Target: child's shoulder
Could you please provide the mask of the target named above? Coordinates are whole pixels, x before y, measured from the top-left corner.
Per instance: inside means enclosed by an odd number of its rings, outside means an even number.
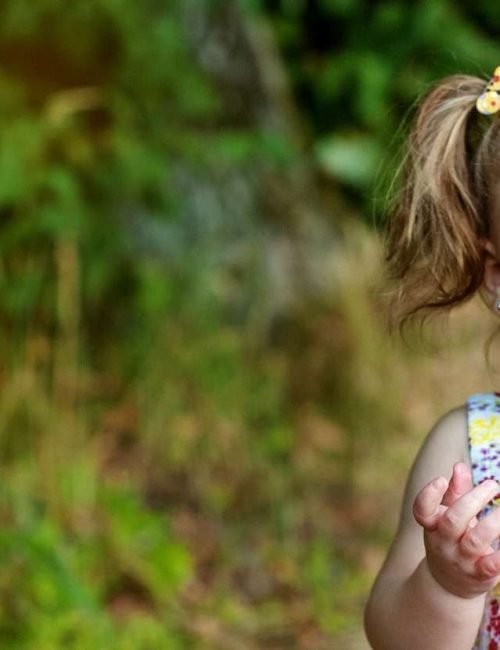
[[[500,394],[494,393],[477,393],[469,397],[464,404],[458,406],[444,413],[435,423],[425,438],[415,459],[410,476],[407,495],[411,502],[418,492],[427,483],[437,476],[451,477],[454,463],[462,462],[471,467],[471,453],[482,453],[480,444],[491,442],[490,438],[494,437],[496,441],[500,441]]]
[[[478,435],[483,437],[488,435],[500,438],[500,393],[489,392],[491,393],[477,393],[469,396],[465,403],[448,411],[438,419],[423,442],[417,458],[417,464],[424,464],[428,471],[446,475],[455,462],[464,462],[470,464],[469,444],[475,442]]]
[[[468,456],[468,425],[469,401],[448,411],[439,418],[431,429],[423,443],[420,453],[426,455],[430,454],[437,460],[451,458],[453,462],[460,461],[466,461]]]
[[[416,525],[412,513],[412,505],[418,493],[431,481],[440,476],[449,478],[452,474],[454,464],[462,461],[470,466],[468,448],[467,421],[467,405],[463,404],[446,412],[438,419],[425,438],[413,463],[407,483],[401,516],[401,524],[404,528],[407,524],[414,530]]]

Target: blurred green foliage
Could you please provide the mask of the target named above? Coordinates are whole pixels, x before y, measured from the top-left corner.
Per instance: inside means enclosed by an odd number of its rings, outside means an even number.
[[[218,105],[214,93],[191,59],[179,28],[175,1],[166,10],[149,1],[140,5],[125,3],[75,2],[69,7],[56,1],[36,3],[8,2],[2,6],[0,36],[3,63],[0,73],[3,100],[1,111],[0,198],[2,267],[0,293],[3,322],[10,322],[14,331],[23,333],[32,323],[52,331],[57,325],[57,276],[54,272],[54,249],[60,241],[70,241],[78,250],[78,272],[81,276],[80,312],[85,320],[83,330],[99,327],[102,332],[126,328],[129,334],[148,326],[151,310],[130,309],[136,299],[143,307],[158,285],[151,291],[151,262],[131,254],[125,226],[127,214],[134,210],[146,212],[150,221],[172,219],[180,197],[171,191],[170,174],[173,163],[188,155],[200,118],[212,114]]]
[[[370,580],[370,556],[387,537],[386,512],[370,491],[372,438],[403,427],[403,393],[414,375],[385,344],[383,322],[374,314],[369,282],[378,271],[378,250],[366,231],[353,225],[342,236],[344,255],[337,251],[339,289],[326,305],[304,304],[285,316],[275,335],[260,325],[257,303],[255,322],[235,312],[230,296],[252,302],[251,290],[260,282],[244,259],[240,278],[214,263],[209,252],[221,245],[208,226],[199,242],[189,201],[205,204],[208,222],[210,197],[203,183],[217,183],[217,173],[238,170],[253,182],[251,165],[284,173],[299,154],[280,132],[225,123],[222,91],[197,62],[187,30],[185,1],[77,0],[7,0],[0,6],[0,554],[0,645],[4,648],[231,649],[332,647],[337,635],[358,625],[359,607]],[[472,3],[339,0],[243,0],[238,4],[250,22],[259,14],[270,22],[281,49],[310,150],[319,168],[366,214],[370,213],[375,172],[416,95],[437,75],[460,71],[489,75],[500,55],[495,39],[500,10]],[[206,7],[216,14],[232,4],[221,0],[206,0]],[[255,209],[253,228],[258,232],[266,218]],[[352,539],[362,529],[367,538]]]
[[[65,526],[46,510],[42,501],[21,504],[23,515],[16,509],[7,514],[3,497],[3,525],[0,537],[0,547],[4,561],[0,583],[2,602],[0,610],[0,638],[3,647],[28,648],[80,648],[101,647],[132,648],[171,647],[180,638],[173,633],[174,622],[168,614],[168,599],[190,575],[190,563],[186,551],[171,538],[162,518],[146,511],[136,495],[101,485],[94,512],[79,513],[89,519],[83,526],[75,521]],[[149,616],[121,624],[112,621],[105,608],[117,593],[126,593],[126,589],[150,595],[149,607],[158,608],[162,616],[162,625]],[[12,517],[9,526],[5,522],[6,516]]]
[[[6,648],[178,648],[180,623],[171,613],[172,596],[190,579],[191,562],[187,549],[170,534],[164,514],[149,511],[137,489],[127,482],[115,485],[75,461],[74,454],[94,459],[87,433],[98,420],[100,397],[86,402],[87,415],[77,416],[82,364],[91,369],[119,359],[114,346],[128,342],[129,351],[108,374],[125,372],[148,343],[156,322],[168,313],[173,287],[161,265],[131,251],[125,220],[130,211],[145,211],[150,221],[173,219],[177,200],[170,189],[170,162],[187,156],[201,116],[206,117],[217,107],[216,97],[190,57],[182,36],[175,1],[165,10],[154,4],[79,2],[70,4],[51,2],[6,2],[0,10],[1,91],[0,126],[0,318],[2,365],[8,384],[2,394],[2,439],[1,550],[4,559],[1,578],[0,644]],[[120,597],[136,616],[118,622],[107,612]],[[18,367],[26,369],[18,384],[12,374]]]
[[[500,49],[496,37],[500,24],[500,11],[492,5],[470,1],[428,0],[421,2],[394,0],[310,0],[261,0],[271,17],[297,97],[311,126],[319,164],[324,171],[350,188],[364,204],[365,213],[371,214],[373,196],[376,186],[381,199],[397,163],[397,151],[405,133],[400,127],[416,99],[434,80],[449,74],[464,73],[489,78],[500,59]]]

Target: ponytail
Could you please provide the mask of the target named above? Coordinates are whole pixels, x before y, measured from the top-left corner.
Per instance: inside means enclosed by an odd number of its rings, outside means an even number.
[[[484,89],[485,81],[475,77],[458,75],[444,79],[428,93],[420,107],[409,137],[407,154],[402,167],[403,185],[387,229],[386,256],[390,278],[394,281],[393,298],[393,316],[400,327],[416,315],[424,316],[436,310],[449,309],[471,298],[482,283],[484,255],[482,242],[487,234],[487,209],[485,205],[484,176],[479,168],[474,172],[475,158],[473,139],[472,121],[493,119],[480,117],[475,108],[476,100]]]

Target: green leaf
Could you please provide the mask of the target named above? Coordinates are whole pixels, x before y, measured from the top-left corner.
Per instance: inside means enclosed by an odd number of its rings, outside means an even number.
[[[366,188],[373,181],[381,155],[381,148],[379,143],[375,138],[357,133],[345,133],[333,135],[318,142],[316,149],[316,159],[323,170],[330,175],[347,184],[360,189]]]

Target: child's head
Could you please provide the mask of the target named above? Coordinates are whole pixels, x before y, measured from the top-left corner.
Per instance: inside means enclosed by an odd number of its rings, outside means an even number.
[[[409,137],[407,155],[402,169],[403,185],[388,229],[387,252],[390,274],[397,283],[396,308],[397,318],[401,322],[416,314],[425,314],[438,309],[448,309],[469,299],[480,289],[487,304],[494,308],[500,297],[500,115],[482,115],[476,106],[478,99],[485,92],[486,82],[476,77],[456,75],[442,80],[423,99]]]

